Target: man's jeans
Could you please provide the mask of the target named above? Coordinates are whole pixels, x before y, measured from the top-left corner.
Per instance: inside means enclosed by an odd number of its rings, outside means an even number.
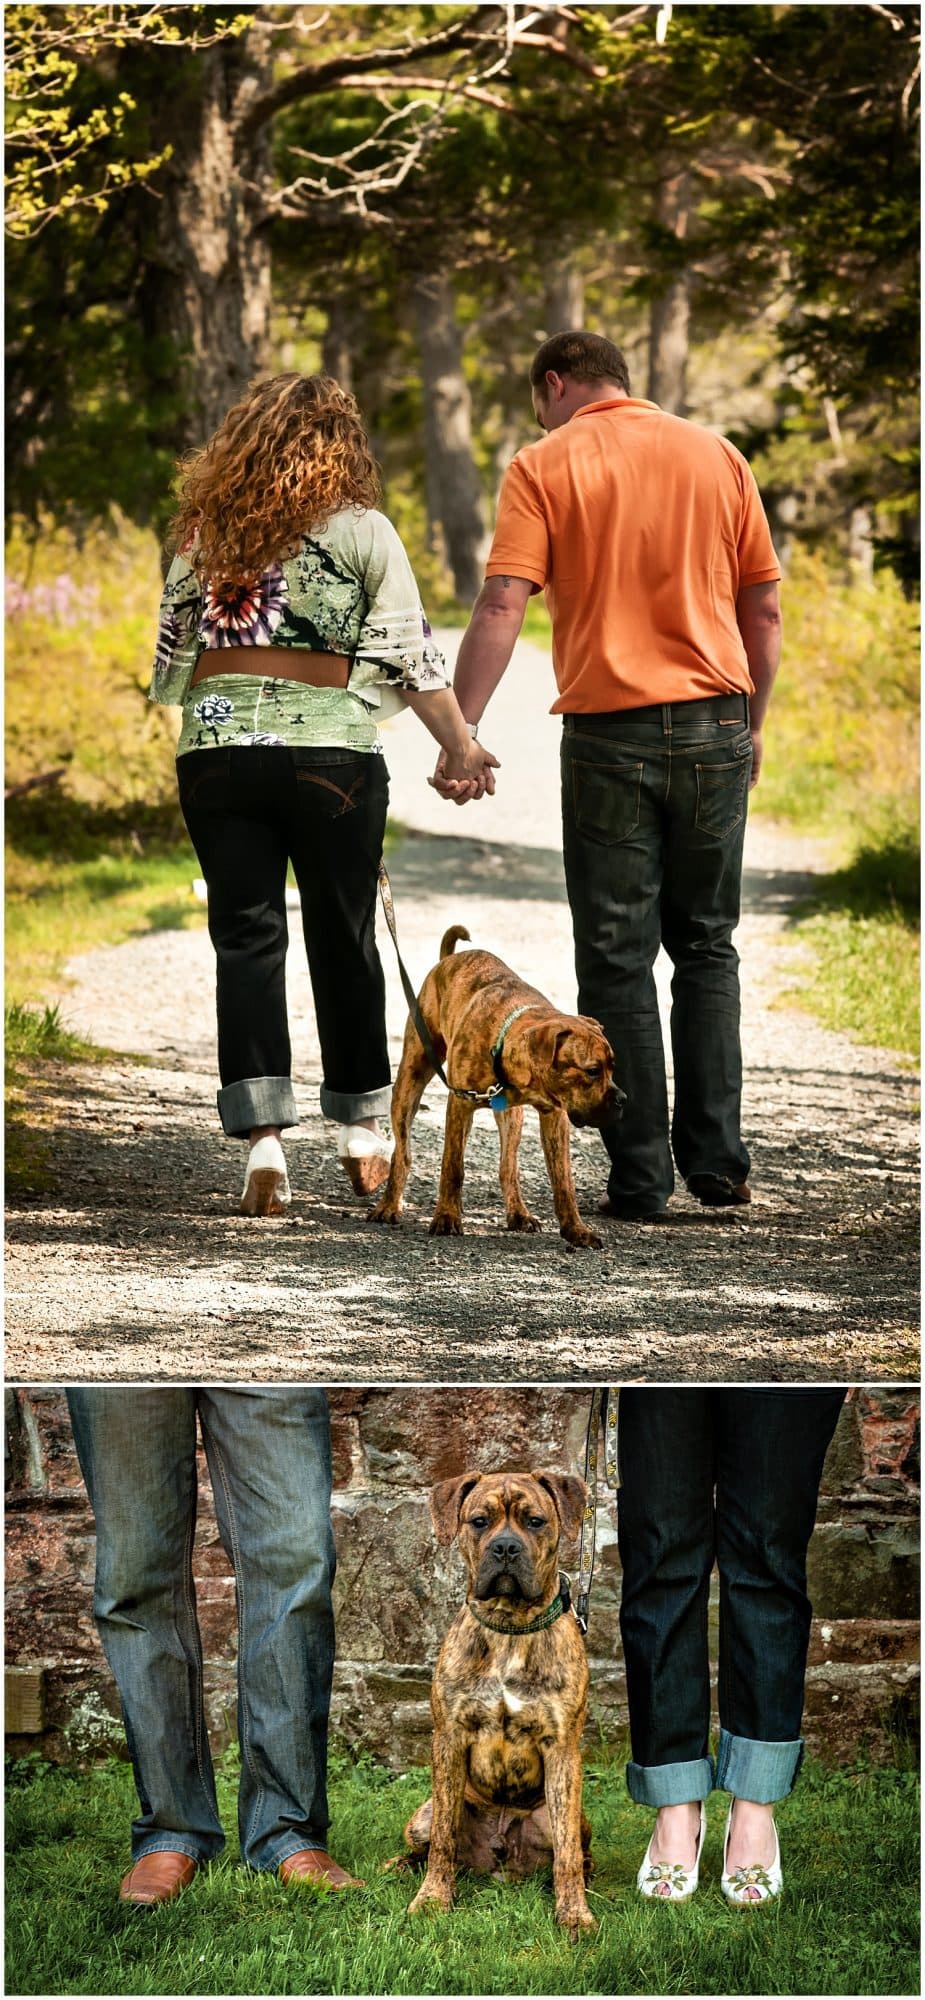
[[[220,1115],[226,1135],[246,1137],[258,1125],[291,1126],[299,1121],[292,1086],[285,980],[288,931],[285,899],[287,864],[291,859],[301,898],[302,919],[322,1060],[321,1108],[325,1116],[344,1123],[388,1112],[391,1092],[385,1017],[385,983],[375,941],[375,902],[388,800],[388,774],[382,756],[338,748],[247,747],[194,750],[176,760],[181,807],[208,889],[209,931],[216,952]]]
[[[621,1121],[601,1132],[612,1163],[608,1186],[614,1206],[631,1214],[657,1213],[673,1192],[665,1063],[653,966],[661,944],[673,961],[671,1030],[674,1064],[674,1106],[670,1141],[682,1178],[711,1173],[742,1183],[751,1164],[740,1134],[741,1067],[738,959],[731,940],[739,919],[742,859],[752,755],[746,697],[737,695],[622,713],[565,716],[561,755],[565,876],[573,920],[579,1009],[600,1021],[615,1051],[615,1079],[628,1095]]]
[[[633,1761],[627,1767],[628,1790],[635,1801],[658,1806],[702,1799],[716,1786],[759,1803],[770,1803],[791,1791],[802,1759],[801,1727],[811,1607],[806,1591],[806,1559],[825,1456],[844,1398],[844,1388],[684,1388],[622,1388],[619,1413],[619,1545],[623,1574],[620,1621],[625,1657]],[[720,1736],[716,1771],[710,1756],[709,1582],[715,1559],[720,1575],[718,1700]]]
[[[68,1399],[77,1451],[96,1518],[97,1550],[94,1610],[103,1646],[118,1686],[141,1807],[132,1829],[132,1859],[160,1850],[179,1851],[202,1863],[224,1847],[203,1710],[201,1645],[190,1564],[196,1513],[196,1419],[198,1410],[222,1541],[235,1570],[238,1612],[238,1726],[241,1756],[239,1824],[242,1857],[255,1870],[270,1871],[299,1850],[325,1845],[327,1728],[334,1655],[331,1591],[335,1562],[330,1517],[331,1459],[325,1392],[306,1387],[129,1387],[72,1387]]]

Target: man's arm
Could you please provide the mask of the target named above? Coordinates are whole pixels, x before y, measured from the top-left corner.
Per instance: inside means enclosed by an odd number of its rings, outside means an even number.
[[[514,576],[492,576],[484,582],[459,649],[452,687],[463,715],[469,723],[478,724],[508,665],[523,622],[527,603],[535,586],[530,581]],[[472,794],[455,759],[441,755],[431,782],[441,795],[463,804]],[[485,789],[495,789],[492,781]]]
[[[762,729],[781,655],[782,622],[777,581],[742,586],[736,599],[736,617],[746,651],[750,675],[756,692],[750,697],[751,730],[754,750],[751,786],[757,783],[761,767],[763,750]]]

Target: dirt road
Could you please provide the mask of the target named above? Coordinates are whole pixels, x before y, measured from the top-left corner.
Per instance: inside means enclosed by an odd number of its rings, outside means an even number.
[[[304,1121],[288,1145],[294,1204],[284,1220],[249,1222],[235,1213],[245,1153],[222,1139],[214,1114],[213,963],[205,930],[159,932],[73,961],[62,1009],[66,1021],[108,1048],[144,1057],[96,1067],[45,1065],[35,1083],[38,1115],[53,1122],[57,1191],[18,1202],[7,1224],[7,1379],[312,1378],[328,1382],[586,1379],[914,1380],[918,1373],[916,1080],[895,1056],[829,1032],[775,999],[795,971],[787,918],[822,858],[817,848],[753,817],[746,848],[745,914],[737,939],[742,959],[746,1134],[753,1157],[751,1209],[705,1212],[681,1189],[658,1226],[603,1223],[604,1252],[571,1253],[557,1234],[534,1116],[527,1114],[523,1151],[525,1191],[545,1230],[539,1237],[507,1236],[496,1179],[497,1139],[490,1113],[477,1113],[467,1162],[465,1238],[431,1239],[426,1230],[437,1178],[445,1099],[435,1082],[419,1118],[407,1221],[398,1234],[373,1227],[341,1178],[316,1100],[320,1072],[302,950],[291,951],[290,992],[296,1072]],[[432,744],[410,716],[387,729],[393,817],[408,829],[390,863],[403,955],[420,982],[448,923],[459,921],[566,1009],[575,1006],[570,926],[562,879],[558,810],[558,724],[546,715],[552,676],[544,653],[523,644],[491,708],[488,741],[503,759],[496,800],[457,810],[426,788]],[[596,1133],[572,1135],[580,1207],[590,1216],[604,1185],[606,1160]],[[389,939],[381,925],[393,1059],[397,1061],[406,1012]]]

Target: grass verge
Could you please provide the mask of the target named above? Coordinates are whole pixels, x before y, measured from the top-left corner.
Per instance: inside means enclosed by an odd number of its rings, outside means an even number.
[[[913,1058],[918,1053],[920,993],[919,970],[918,845],[910,839],[879,848],[862,846],[851,863],[822,879],[819,893],[794,920],[797,941],[810,947],[813,961],[791,997],[797,998],[830,1028],[852,1032],[868,1043],[888,1047]]]
[[[228,1856],[200,1875],[180,1900],[155,1913],[132,1914],[117,1903],[116,1884],[128,1862],[127,1835],[135,1798],[128,1769],[114,1763],[90,1775],[16,1766],[7,1796],[7,1990],[12,1993],[187,1994],[907,1994],[918,1990],[919,1881],[917,1784],[912,1772],[863,1768],[832,1771],[810,1761],[779,1815],[786,1887],[779,1904],[752,1912],[730,1911],[719,1894],[723,1812],[713,1801],[700,1892],[689,1906],[668,1909],[641,1902],[634,1888],[649,1818],[630,1803],[617,1763],[591,1763],[586,1772],[586,1806],[595,1830],[596,1871],[589,1898],[600,1928],[594,1937],[572,1948],[555,1927],[549,1885],[539,1880],[515,1888],[463,1878],[452,1917],[406,1918],[414,1881],[403,1871],[382,1873],[383,1860],[402,1849],[401,1826],[429,1787],[423,1771],[399,1778],[363,1757],[356,1765],[337,1755],[331,1765],[332,1847],[342,1861],[367,1880],[366,1892],[344,1897],[284,1890],[273,1876],[248,1877]],[[237,1758],[228,1753],[217,1782],[223,1823],[234,1824]]]

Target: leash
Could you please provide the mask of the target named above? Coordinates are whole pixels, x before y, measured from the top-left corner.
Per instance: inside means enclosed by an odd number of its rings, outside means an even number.
[[[576,1597],[572,1610],[583,1635],[587,1635],[591,1588],[593,1579],[596,1537],[598,1458],[600,1435],[604,1437],[604,1476],[606,1485],[615,1492],[619,1485],[618,1452],[618,1411],[619,1389],[615,1387],[598,1387],[592,1391],[585,1450],[584,1479],[588,1490],[580,1537]]]
[[[511,1108],[501,1067],[501,1055],[506,1034],[515,1020],[530,1009],[529,1002],[512,1010],[504,1021],[490,1053],[496,1086],[487,1093],[451,1085],[436,1051],[399,948],[392,890],[384,863],[380,861],[378,872],[378,888],[383,909],[395,950],[402,985],[416,1032],[435,1071],[449,1093],[470,1102],[474,1108],[487,1107],[496,1113]]]

